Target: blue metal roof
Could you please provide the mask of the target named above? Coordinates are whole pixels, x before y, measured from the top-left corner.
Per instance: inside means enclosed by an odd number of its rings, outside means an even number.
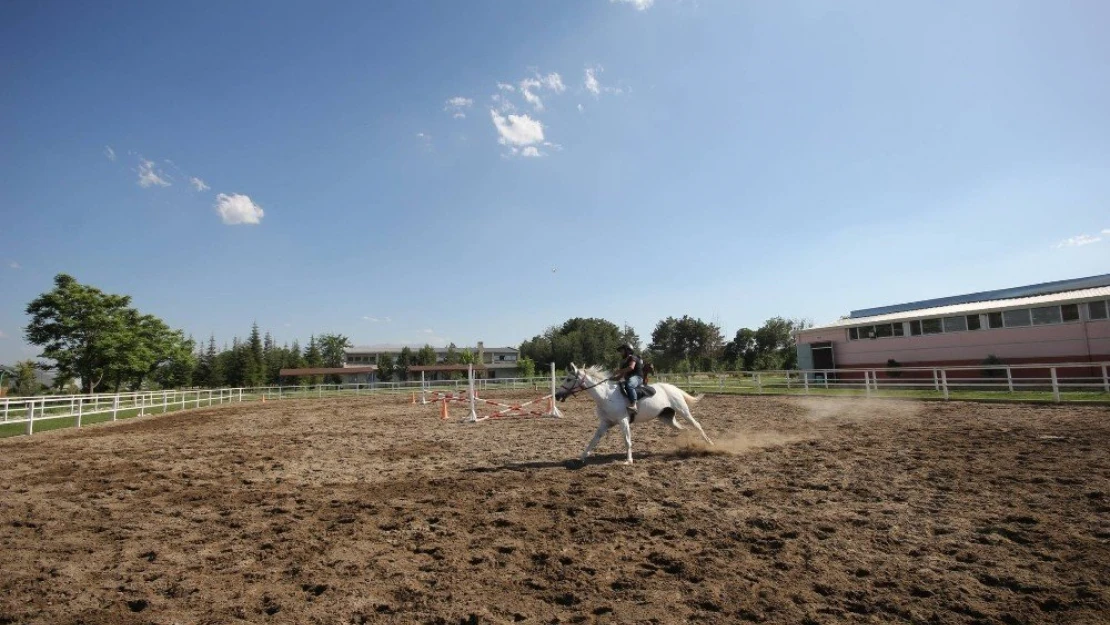
[[[1110,273],[1102,275],[1071,279],[1003,289],[973,293],[872,308],[851,311],[849,318],[868,317],[935,307],[1005,299],[1036,296],[1081,289],[1110,286]]]

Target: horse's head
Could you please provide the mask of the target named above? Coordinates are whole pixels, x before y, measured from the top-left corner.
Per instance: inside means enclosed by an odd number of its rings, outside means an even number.
[[[563,401],[577,392],[585,388],[585,371],[577,368],[572,361],[568,368],[567,375],[564,379],[562,386],[556,391],[554,396],[556,400]]]

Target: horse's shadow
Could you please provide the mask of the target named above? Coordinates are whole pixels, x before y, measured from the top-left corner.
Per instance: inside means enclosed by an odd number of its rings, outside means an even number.
[[[585,468],[623,463],[627,457],[627,453],[612,453],[614,454],[595,455],[583,462],[577,459],[523,462],[511,462],[497,466],[477,467],[462,470],[466,473],[497,473],[509,471],[543,470],[552,469],[564,469],[574,471],[580,470]],[[678,457],[671,454],[644,452],[633,452],[634,462],[640,462],[646,459],[659,460],[672,460]]]

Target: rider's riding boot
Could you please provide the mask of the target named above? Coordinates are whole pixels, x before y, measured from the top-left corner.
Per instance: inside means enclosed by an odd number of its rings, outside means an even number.
[[[627,409],[630,415],[634,416],[638,414],[638,407],[637,405],[634,401]]]

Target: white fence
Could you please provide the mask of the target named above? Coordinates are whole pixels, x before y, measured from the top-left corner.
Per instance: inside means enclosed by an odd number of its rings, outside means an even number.
[[[114,421],[123,418],[248,401],[346,397],[367,394],[419,394],[422,387],[420,381],[362,384],[323,384],[311,386],[277,386],[246,388],[191,389],[28,397],[0,397],[0,429],[0,436],[21,433],[10,429],[13,424],[22,424],[22,433],[29,435],[34,433],[36,425],[45,421],[72,420],[72,425],[79,427],[90,421]],[[477,380],[478,388],[518,389],[541,389],[550,385],[550,377],[543,378]],[[425,381],[423,388],[460,390],[468,386],[465,380]]]
[[[1062,363],[929,367],[862,368],[846,369],[669,374],[656,375],[657,380],[676,383],[691,391],[732,393],[871,396],[954,399],[1008,399],[1038,401],[1085,401],[1110,402],[1110,362],[1091,363]]]
[[[1072,401],[1110,402],[1110,362],[942,367],[916,367],[670,374],[657,375],[650,380],[676,383],[691,392],[959,399],[1006,399],[1061,402]],[[0,435],[33,434],[37,423],[70,419],[77,428],[87,421],[102,421],[248,401],[358,396],[364,394],[408,394],[421,392],[421,381],[389,383],[148,391],[129,393],[0,398]],[[479,389],[546,389],[551,383],[550,376],[525,379],[477,379]],[[463,390],[467,380],[427,381],[423,388]]]

